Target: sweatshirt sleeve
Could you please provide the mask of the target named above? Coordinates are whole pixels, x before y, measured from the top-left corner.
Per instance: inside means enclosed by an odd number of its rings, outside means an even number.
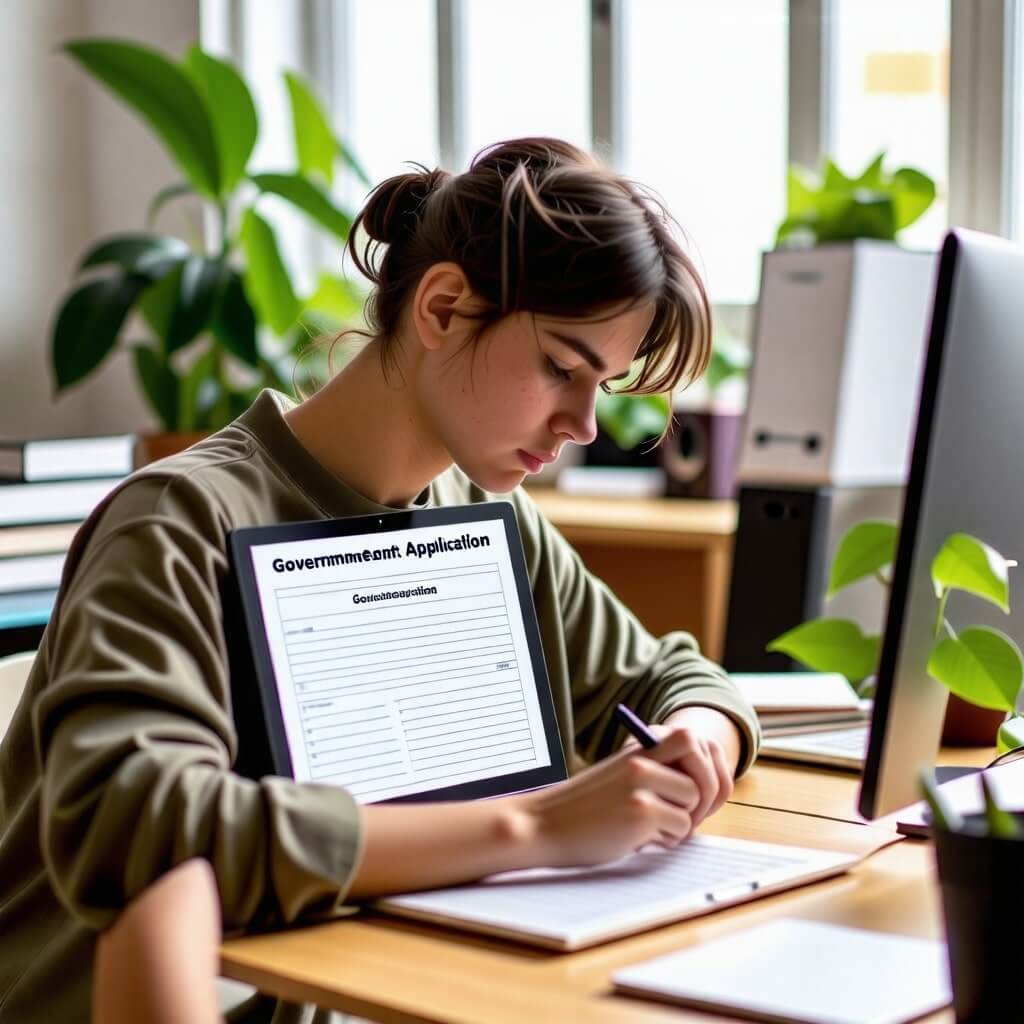
[[[742,749],[737,774],[742,775],[753,763],[761,739],[756,714],[723,669],[702,655],[692,634],[677,630],[655,639],[607,586],[587,570],[575,550],[547,520],[522,489],[513,496],[522,533],[550,671],[567,676],[571,695],[576,749],[588,762],[602,758],[618,747],[626,736],[612,718],[615,705],[624,701],[644,720],[660,724],[673,712],[687,706],[708,706],[726,714],[739,729]]]
[[[172,866],[198,855],[210,861],[215,874],[227,931],[337,913],[360,854],[359,810],[346,790],[269,777],[255,782],[231,771],[237,752],[219,586],[227,565],[223,549],[187,515],[155,514],[123,520],[89,544],[63,589],[48,642],[49,682],[36,704],[34,726],[43,779],[40,835],[43,855],[55,889],[71,913],[94,928],[106,927],[121,908]]]

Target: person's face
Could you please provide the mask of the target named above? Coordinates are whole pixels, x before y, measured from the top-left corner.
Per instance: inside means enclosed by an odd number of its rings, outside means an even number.
[[[653,302],[594,322],[519,313],[509,315],[485,333],[479,342],[432,354],[424,368],[427,387],[421,390],[421,400],[439,440],[462,470],[484,490],[507,493],[546,463],[554,460],[565,443],[589,444],[596,435],[595,404],[600,385],[626,374],[655,314]]]

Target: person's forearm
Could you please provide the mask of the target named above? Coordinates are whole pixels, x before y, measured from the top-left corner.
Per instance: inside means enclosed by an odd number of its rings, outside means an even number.
[[[520,797],[508,797],[490,800],[416,805],[379,805],[362,807],[363,849],[348,896],[355,899],[458,883],[501,871],[538,864],[537,838],[531,817],[524,811]]]

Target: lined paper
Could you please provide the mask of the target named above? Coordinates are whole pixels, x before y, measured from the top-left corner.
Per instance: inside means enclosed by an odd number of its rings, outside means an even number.
[[[474,884],[392,897],[377,902],[381,909],[502,934],[512,934],[538,944],[570,949],[751,898],[774,886],[844,870],[858,859],[855,855],[714,836],[694,836],[675,849],[648,848],[622,859],[592,868],[540,869],[503,873]]]

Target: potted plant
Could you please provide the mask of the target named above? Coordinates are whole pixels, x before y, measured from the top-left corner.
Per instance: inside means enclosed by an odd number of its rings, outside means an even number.
[[[749,349],[716,324],[712,353],[707,372],[702,380],[704,397],[696,408],[677,407],[673,415],[673,402],[665,395],[629,395],[615,389],[599,394],[596,407],[599,436],[587,451],[587,463],[593,465],[662,467],[666,476],[666,493],[671,496],[730,498],[734,489],[735,461],[740,436],[741,412],[731,408],[719,408],[715,401],[726,383],[744,375],[750,363]],[[658,444],[671,417],[674,421],[668,436]]]
[[[1003,810],[997,804],[985,774],[980,776],[985,808],[983,814],[963,816],[947,805],[931,777],[922,780],[926,800],[930,808],[957,1024],[1001,1024],[1018,1016],[1014,1009],[1020,1001],[1017,975],[1020,942],[1017,928],[1024,911],[1024,897],[1020,884],[1020,867],[1024,860],[1024,815]]]
[[[193,45],[179,63],[152,49],[116,40],[84,40],[67,43],[63,50],[102,85],[128,105],[158,137],[183,177],[159,191],[150,203],[146,230],[103,238],[91,246],[80,261],[75,282],[60,304],[52,330],[51,359],[58,396],[96,371],[119,343],[130,348],[139,385],[163,430],[188,438],[223,426],[240,413],[264,386],[291,391],[293,379],[300,388],[323,364],[295,362],[312,332],[359,317],[363,298],[348,280],[322,271],[311,294],[299,295],[284,263],[273,227],[259,211],[268,195],[287,202],[339,243],[346,242],[352,217],[335,203],[330,192],[339,168],[369,183],[356,158],[334,135],[315,96],[297,74],[285,73],[294,133],[297,166],[257,174],[249,165],[259,132],[259,118],[249,89],[234,67]],[[163,205],[184,196],[197,197],[214,228],[207,239],[186,240],[151,230]]]
[[[916,168],[902,167],[889,174],[883,167],[885,154],[882,150],[856,178],[845,175],[831,159],[825,158],[819,176],[795,164],[789,168],[787,183],[787,210],[785,218],[777,230],[776,246],[806,246],[864,238],[895,241],[898,233],[918,219],[934,201],[936,190],[932,179]]]
[[[947,687],[953,696],[990,713],[963,725],[965,735],[950,734],[948,713],[944,741],[986,744],[995,740],[1001,752],[1024,744],[1024,715],[1017,713],[1024,679],[1024,659],[1016,643],[1000,631],[984,626],[971,626],[956,632],[945,615],[951,593],[958,591],[975,596],[1009,612],[1009,569],[1013,564],[988,545],[965,533],[956,533],[946,539],[930,565],[937,601],[933,643],[927,667],[929,675]],[[835,671],[844,674],[862,696],[869,696],[880,649],[880,636],[864,634],[858,624],[849,620],[823,618],[807,621],[772,640],[767,649],[788,655],[815,671]],[[854,526],[840,541],[830,571],[826,600],[857,581],[873,576],[886,588],[890,583],[884,573],[894,560],[898,530],[896,523],[872,519]]]

